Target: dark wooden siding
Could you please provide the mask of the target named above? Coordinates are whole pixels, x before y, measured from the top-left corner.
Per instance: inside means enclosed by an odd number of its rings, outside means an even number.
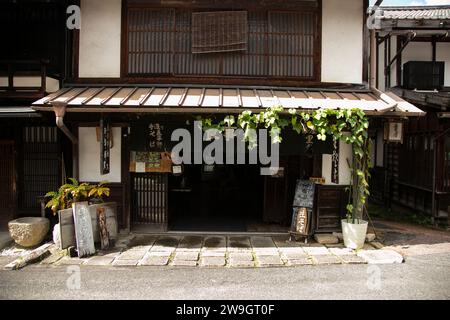
[[[0,36],[2,40],[2,50],[0,50],[0,60],[38,60],[45,59],[49,61],[48,68],[48,74],[52,76],[60,76],[63,71],[64,55],[64,45],[66,25],[66,9],[68,5],[68,1],[62,0],[49,0],[47,1],[1,1],[0,6]],[[36,64],[22,64],[15,67],[17,71],[28,72],[40,72],[40,66]],[[0,73],[7,71],[3,63],[0,67]]]
[[[6,223],[10,219],[12,218],[14,213],[16,204],[15,197],[16,182],[15,161],[15,145],[14,141],[0,141],[0,224]]]
[[[316,189],[317,196],[316,197],[316,215],[315,228],[316,232],[330,232],[339,231],[341,228],[341,220],[346,216],[346,206],[348,202],[348,193],[346,190],[347,186],[331,185],[318,185]]]
[[[58,141],[58,133],[56,127],[43,127],[38,126],[34,127],[23,127],[23,141],[22,148],[23,160],[21,168],[21,174],[19,198],[19,208],[23,211],[29,212],[30,211],[37,212],[40,208],[40,204],[38,198],[44,196],[48,191],[57,190],[61,183],[61,158],[60,149]]]
[[[132,213],[131,222],[133,226],[140,225],[159,225],[162,229],[166,228],[168,221],[168,175],[164,173],[134,173],[131,175],[132,195],[132,204],[131,209]]]

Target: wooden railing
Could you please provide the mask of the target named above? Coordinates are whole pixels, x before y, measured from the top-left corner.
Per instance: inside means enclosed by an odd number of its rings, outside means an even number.
[[[43,60],[0,60],[0,76],[7,76],[8,80],[7,86],[0,86],[0,90],[2,95],[13,97],[19,97],[29,95],[45,95],[46,91],[46,86],[47,68],[50,60],[41,59]],[[14,81],[14,77],[18,75],[23,76],[40,76],[40,86],[15,86]],[[23,70],[28,69],[30,70]]]

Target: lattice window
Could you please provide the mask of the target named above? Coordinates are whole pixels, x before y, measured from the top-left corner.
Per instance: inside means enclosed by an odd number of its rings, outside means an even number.
[[[48,191],[57,190],[61,182],[61,156],[58,141],[57,127],[23,127],[23,146],[22,183],[21,190],[19,194],[19,207],[22,209],[36,209],[40,208],[38,198],[46,194]]]
[[[128,57],[128,75],[133,76],[165,75],[178,76],[241,76],[280,78],[292,77],[307,80],[317,80],[319,76],[316,67],[320,62],[319,46],[320,42],[319,29],[319,16],[317,10],[288,11],[247,11],[194,12],[187,10],[164,8],[139,8],[128,8],[128,39],[127,43]],[[212,17],[218,18],[214,22]]]

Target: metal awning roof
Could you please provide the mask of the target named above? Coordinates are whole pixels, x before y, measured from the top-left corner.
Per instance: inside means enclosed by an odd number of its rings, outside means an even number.
[[[9,118],[30,117],[38,117],[41,115],[31,108],[27,106],[1,106],[0,109],[0,118]]]
[[[33,103],[32,108],[39,111],[53,111],[51,103],[58,103],[67,104],[66,112],[108,112],[173,113],[236,113],[247,109],[257,111],[276,105],[280,105],[287,109],[292,108],[308,110],[313,110],[322,108],[341,109],[359,108],[371,115],[382,115],[415,116],[426,114],[421,110],[391,93],[384,94],[368,90],[338,90],[263,88],[235,87],[185,87],[177,86],[141,87],[90,87],[72,87],[64,88]]]

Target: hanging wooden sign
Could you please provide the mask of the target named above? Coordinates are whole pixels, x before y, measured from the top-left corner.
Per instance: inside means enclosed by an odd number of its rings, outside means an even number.
[[[100,172],[102,175],[110,173],[110,164],[111,134],[112,134],[111,129],[110,122],[102,117],[100,120]]]
[[[164,151],[164,125],[163,125],[159,123],[155,122],[153,123],[149,123],[148,126],[148,133],[149,137],[148,142],[149,140],[148,150],[151,151]]]
[[[339,184],[339,141],[335,140],[333,142],[332,165],[331,163],[331,182],[337,184]]]
[[[76,240],[78,256],[82,257],[94,254],[95,252],[94,240],[92,223],[90,214],[88,206],[88,202],[75,202],[73,205],[73,213],[75,229]]]

